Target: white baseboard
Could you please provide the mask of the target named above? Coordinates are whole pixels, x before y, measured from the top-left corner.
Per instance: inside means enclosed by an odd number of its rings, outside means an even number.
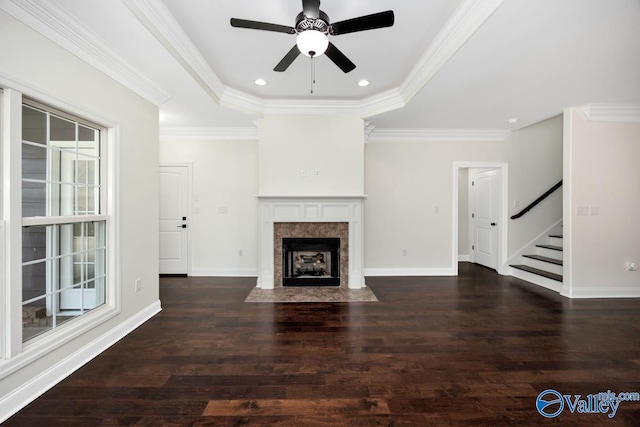
[[[16,389],[11,393],[0,400],[0,424],[44,393],[134,330],[162,310],[159,300],[117,326],[108,332],[67,357],[36,377]]]
[[[570,292],[565,286],[561,291],[561,295],[567,297],[575,299],[600,298],[640,298],[640,288],[636,287],[635,288],[629,287],[576,287]]]
[[[191,272],[191,276],[202,277],[258,277],[258,269],[208,269],[204,268],[200,269],[194,267]]]
[[[452,268],[364,268],[364,275],[372,277],[381,276],[379,277],[390,276],[456,276],[456,271]]]
[[[470,255],[466,254],[466,255],[459,254],[458,257],[458,262],[470,262]]]

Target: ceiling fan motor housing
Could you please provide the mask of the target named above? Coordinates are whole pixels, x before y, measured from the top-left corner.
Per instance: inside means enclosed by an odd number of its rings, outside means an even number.
[[[295,29],[298,34],[308,30],[313,30],[321,32],[325,34],[329,33],[330,21],[328,15],[322,11],[319,11],[319,18],[314,18],[306,17],[303,12],[299,13],[296,19],[296,24]]]

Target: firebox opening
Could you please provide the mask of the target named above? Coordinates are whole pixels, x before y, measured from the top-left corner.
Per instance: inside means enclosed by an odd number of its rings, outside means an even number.
[[[340,286],[340,268],[339,264],[340,238],[283,238],[283,286]]]

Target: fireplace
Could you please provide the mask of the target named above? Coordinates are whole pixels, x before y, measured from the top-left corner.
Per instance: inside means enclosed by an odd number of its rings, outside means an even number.
[[[283,268],[282,274],[283,286],[340,286],[340,238],[284,238],[282,242],[283,258],[282,264]]]
[[[316,239],[335,238],[339,239],[338,261],[331,263],[331,268],[338,268],[338,274],[330,277],[337,277],[341,288],[359,289],[365,286],[362,270],[363,260],[363,232],[362,221],[364,196],[258,196],[260,201],[259,212],[259,271],[257,283],[258,287],[264,289],[286,286],[301,286],[284,284],[284,239],[292,239],[311,238]],[[314,255],[322,251],[317,250]]]

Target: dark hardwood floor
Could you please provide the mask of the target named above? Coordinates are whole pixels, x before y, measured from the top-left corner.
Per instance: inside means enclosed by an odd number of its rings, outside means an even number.
[[[375,303],[305,303],[293,304],[243,303],[256,279],[184,278],[161,278],[162,312],[8,420],[5,426],[375,426],[640,426],[640,402],[620,402],[616,415],[571,413],[567,404],[558,418],[546,419],[535,408],[537,395],[548,388],[567,394],[584,396],[601,392],[640,392],[640,299],[568,300],[557,294],[471,264],[462,263],[459,277],[391,278],[369,278],[367,282],[381,302]]]

